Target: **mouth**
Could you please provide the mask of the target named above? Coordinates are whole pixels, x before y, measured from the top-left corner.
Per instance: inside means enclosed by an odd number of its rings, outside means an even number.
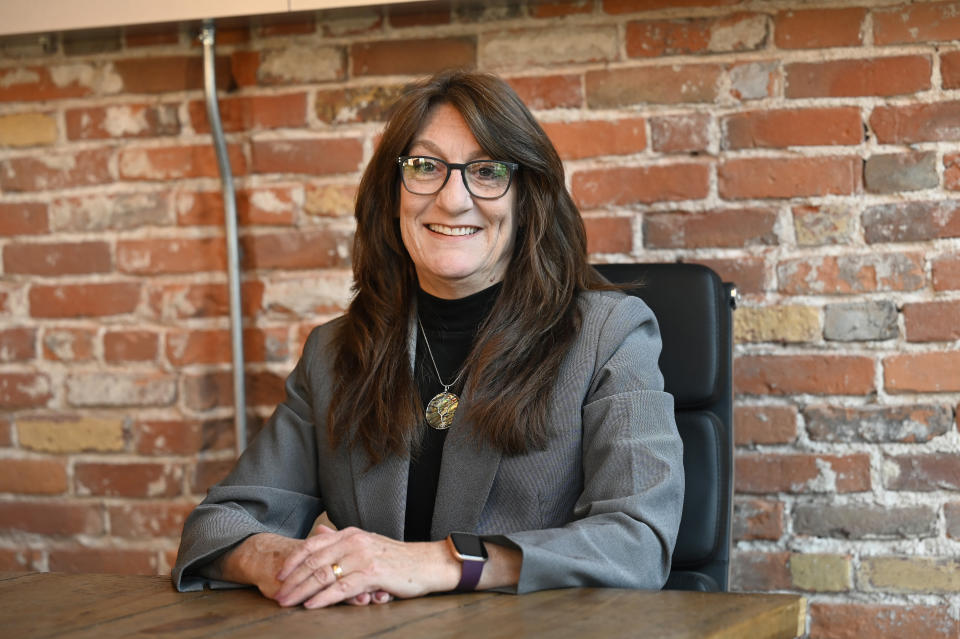
[[[454,227],[437,224],[427,224],[426,227],[430,230],[441,235],[452,236],[465,236],[474,234],[480,231],[480,227],[470,226],[458,226]]]

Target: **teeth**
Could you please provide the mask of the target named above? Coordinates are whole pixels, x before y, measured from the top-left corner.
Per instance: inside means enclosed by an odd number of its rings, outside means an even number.
[[[427,227],[431,230],[438,233],[451,236],[460,236],[473,234],[479,231],[479,228],[475,227],[453,227],[437,224],[428,224]]]

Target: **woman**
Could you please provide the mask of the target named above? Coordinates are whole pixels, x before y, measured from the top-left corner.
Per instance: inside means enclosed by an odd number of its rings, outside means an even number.
[[[400,99],[361,181],[356,208],[357,227],[353,258],[356,293],[345,316],[313,330],[286,385],[287,397],[226,479],[214,487],[186,522],[173,578],[179,590],[250,583],[282,605],[324,606],[344,601],[362,604],[441,591],[497,588],[517,592],[568,586],[661,587],[666,580],[682,508],[682,455],[671,403],[657,366],[661,341],[654,316],[640,300],[610,289],[587,264],[584,226],[564,183],[562,162],[548,139],[516,94],[499,78],[474,72],[445,72],[415,86]],[[338,530],[311,524],[324,510]]]

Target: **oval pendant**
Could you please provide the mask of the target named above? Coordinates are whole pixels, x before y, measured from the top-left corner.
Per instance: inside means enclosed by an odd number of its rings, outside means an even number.
[[[434,396],[428,404],[425,412],[426,420],[431,427],[438,430],[444,430],[449,428],[453,421],[459,402],[459,398],[455,394],[447,392],[441,392]]]

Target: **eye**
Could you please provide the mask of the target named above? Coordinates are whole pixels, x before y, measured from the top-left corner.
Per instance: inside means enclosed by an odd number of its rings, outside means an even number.
[[[424,177],[437,174],[442,172],[441,168],[437,162],[431,159],[427,158],[418,157],[409,159],[409,167],[419,176],[423,176]]]
[[[476,178],[486,181],[497,181],[505,179],[508,174],[508,167],[502,163],[498,162],[479,162],[470,166],[470,173]]]

